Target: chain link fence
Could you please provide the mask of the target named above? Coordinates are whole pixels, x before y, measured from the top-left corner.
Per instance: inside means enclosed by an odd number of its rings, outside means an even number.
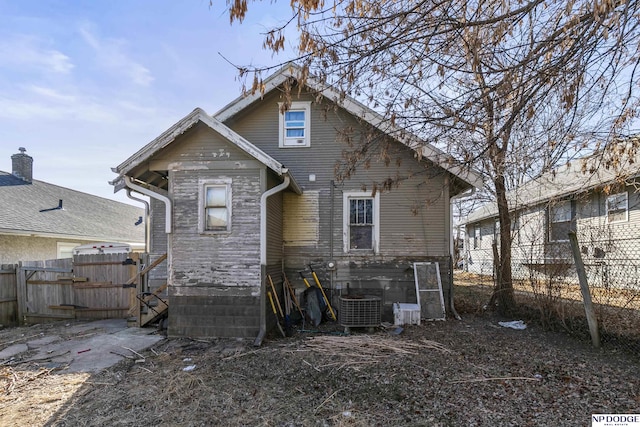
[[[600,226],[581,226],[577,232],[579,251],[583,263],[603,345],[640,353],[640,225],[626,224],[622,227]],[[574,257],[568,240],[521,246],[514,242],[512,250],[512,273],[516,301],[520,314],[538,322],[548,329],[562,329],[589,340],[589,332]],[[472,285],[495,286],[495,267],[493,263],[494,248],[479,248],[468,254],[463,269],[457,271],[454,283],[459,286]]]

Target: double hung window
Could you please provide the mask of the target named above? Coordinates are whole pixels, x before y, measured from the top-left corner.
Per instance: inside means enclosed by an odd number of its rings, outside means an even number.
[[[358,192],[344,193],[344,210],[345,252],[350,252],[364,250],[377,252],[379,239],[379,195],[371,196],[371,193]]]
[[[231,183],[227,181],[215,181],[202,184],[201,197],[201,215],[200,228],[202,232],[219,232],[230,231],[231,225]]]
[[[628,219],[628,192],[623,192],[608,196],[606,201],[607,217],[607,222],[611,223],[627,221]]]
[[[280,135],[279,148],[306,147],[310,147],[310,102],[293,102],[290,106],[288,110],[280,113]]]
[[[549,241],[569,241],[568,234],[574,228],[572,210],[572,203],[569,199],[564,201],[558,202],[549,207],[549,218],[550,222],[549,237]]]

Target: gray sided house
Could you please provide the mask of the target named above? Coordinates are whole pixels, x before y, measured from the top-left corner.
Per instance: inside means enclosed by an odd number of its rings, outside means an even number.
[[[295,90],[289,111],[281,113],[282,85],[292,80],[291,68],[285,67],[265,81],[265,93],[238,98],[212,117],[198,108],[114,169],[116,190],[125,187],[151,196],[151,253],[156,258],[167,252],[166,277],[170,306],[168,335],[199,337],[262,337],[274,322],[266,292],[269,276],[280,292],[285,275],[296,288],[305,288],[298,272],[303,271],[313,284],[309,269],[312,264],[336,306],[337,296],[346,292],[381,296],[386,318],[391,319],[391,303],[415,299],[412,265],[419,261],[439,262],[446,294],[450,291],[451,222],[450,199],[481,183],[477,176],[456,168],[449,157],[428,144],[412,143],[406,135],[397,134],[373,112],[350,98],[339,107],[333,101],[338,94],[312,81],[299,93]],[[351,172],[348,180],[336,181],[336,165],[350,147],[343,140],[345,135],[357,144],[366,132],[375,132],[379,141],[367,148],[374,156]],[[157,276],[155,284],[160,286],[165,279]],[[388,189],[391,177],[399,182]]]
[[[12,155],[12,173],[0,171],[0,264],[14,264],[20,261],[46,260],[71,257],[73,247],[85,244],[103,242],[128,243],[133,249],[144,250],[145,233],[143,224],[135,225],[144,215],[144,210],[138,207],[92,195],[33,179],[33,158],[25,153],[25,149],[21,148],[19,153]]]
[[[627,268],[627,263],[640,261],[640,198],[637,192],[637,180],[640,162],[624,160],[615,168],[603,158],[595,157],[580,159],[546,173],[510,192],[507,198],[510,204],[512,237],[512,267],[514,278],[526,278],[533,274],[541,274],[547,277],[575,277],[574,262],[567,233],[576,232],[584,264],[598,270],[606,269],[610,275],[617,269]],[[469,215],[465,223],[466,234],[465,247],[465,268],[470,272],[488,275],[493,274],[493,243],[498,242],[499,222],[495,203],[488,203]]]

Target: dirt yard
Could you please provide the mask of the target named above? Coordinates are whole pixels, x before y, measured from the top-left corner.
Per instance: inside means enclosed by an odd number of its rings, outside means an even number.
[[[371,332],[355,331],[346,337],[335,323],[322,325],[322,332],[299,332],[289,339],[272,337],[257,349],[249,342],[231,340],[197,341],[183,339],[163,340],[139,354],[122,349],[122,362],[96,374],[70,373],[46,360],[25,363],[15,360],[0,365],[0,426],[40,426],[348,426],[588,426],[591,413],[640,413],[640,360],[637,355],[593,350],[589,345],[558,334],[547,333],[532,325],[521,331],[498,326],[498,317],[465,314],[462,321],[452,320],[407,327],[397,336],[393,328]],[[0,330],[0,350],[9,343],[37,335],[55,335],[65,339],[65,323]]]

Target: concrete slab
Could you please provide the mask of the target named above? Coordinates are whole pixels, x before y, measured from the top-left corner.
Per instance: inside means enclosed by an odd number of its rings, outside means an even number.
[[[101,320],[91,321],[89,322],[76,324],[69,326],[68,332],[76,334],[81,335],[85,333],[91,332],[95,330],[101,330],[110,333],[119,331],[127,327],[127,319],[103,319]]]
[[[35,351],[26,361],[40,361],[44,363],[50,362],[54,364],[68,365],[66,372],[86,372],[93,373],[109,367],[124,359],[121,355],[132,356],[138,358],[130,349],[139,353],[165,338],[155,333],[155,329],[133,328],[127,328],[126,319],[110,319],[90,322],[69,326],[73,333],[72,338],[63,340],[54,340],[42,338],[21,345],[24,352],[31,348]],[[17,347],[9,356],[0,356],[0,359],[19,355]],[[8,352],[9,347],[1,353]]]
[[[28,341],[26,345],[27,345],[28,349],[32,350],[47,344],[58,341],[61,339],[60,337],[55,335],[50,335],[52,336],[46,336],[42,338],[36,340]]]
[[[5,360],[15,356],[21,353],[28,351],[28,348],[26,344],[14,344],[0,351],[0,360]]]

